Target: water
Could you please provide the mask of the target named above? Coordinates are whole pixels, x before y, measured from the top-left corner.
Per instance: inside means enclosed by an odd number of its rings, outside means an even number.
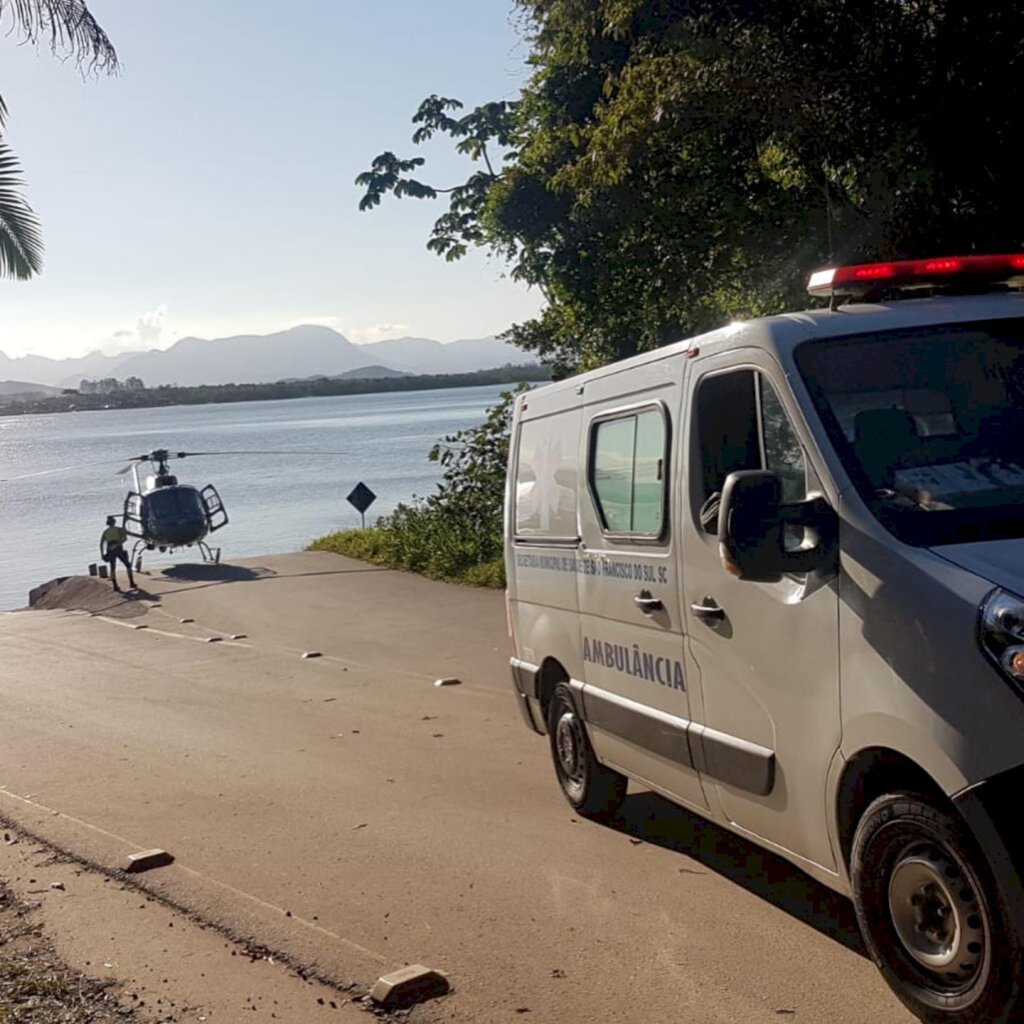
[[[430,448],[441,436],[479,423],[507,385],[470,388],[132,410],[119,410],[0,418],[0,479],[58,467],[70,467],[66,472],[0,484],[0,610],[25,606],[29,589],[56,576],[82,573],[99,555],[98,543],[106,515],[121,513],[124,485],[115,472],[132,456],[158,448],[175,450],[288,449],[341,450],[347,454],[330,456],[215,456],[174,461],[171,467],[183,484],[215,484],[229,513],[231,523],[211,539],[223,549],[223,560],[299,550],[314,538],[337,529],[359,525],[359,515],[344,498],[360,480],[378,496],[367,514],[368,524],[414,495],[431,494],[440,476],[439,466],[426,458]],[[146,553],[146,567],[199,558],[195,547],[173,556]],[[86,466],[107,459],[110,465]]]

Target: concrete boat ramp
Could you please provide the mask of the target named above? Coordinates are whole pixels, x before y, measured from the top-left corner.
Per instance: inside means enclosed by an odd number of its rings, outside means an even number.
[[[139,576],[139,593],[115,596],[105,581],[71,578],[41,596],[35,610],[0,615],[0,817],[13,842],[0,845],[0,873],[25,894],[63,882],[33,898],[57,946],[76,967],[116,979],[160,1020],[356,1020],[377,977],[409,964],[424,964],[448,977],[453,991],[412,1008],[412,1020],[574,1022],[662,1020],[742,1024],[780,1019],[881,1024],[910,1021],[861,952],[851,907],[783,862],[642,790],[632,790],[620,820],[607,827],[576,819],[557,791],[544,740],[525,731],[511,697],[503,594],[450,586],[321,553],[301,553],[217,566],[179,566]],[[174,862],[141,874],[119,875],[129,855],[154,848],[168,851]],[[462,685],[433,686],[443,676]]]

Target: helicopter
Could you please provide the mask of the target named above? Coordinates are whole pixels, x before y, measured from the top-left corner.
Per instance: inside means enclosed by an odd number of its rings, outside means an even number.
[[[201,488],[181,483],[169,470],[168,463],[170,459],[218,453],[182,452],[172,453],[165,449],[158,449],[134,458],[117,473],[122,476],[131,473],[131,485],[124,499],[121,525],[129,535],[135,539],[130,558],[136,569],[141,569],[140,553],[143,549],[164,552],[194,545],[198,547],[204,562],[220,563],[220,548],[212,549],[205,538],[229,523],[228,514],[214,485],[208,484]],[[143,476],[139,469],[148,465],[150,471]]]
[[[143,551],[173,552],[177,549],[197,546],[204,562],[219,563],[221,551],[209,544],[207,537],[229,524],[228,513],[215,486],[210,484],[200,487],[180,482],[167,465],[173,460],[204,456],[348,455],[344,451],[281,449],[275,450],[175,451],[160,448],[129,458],[116,475],[126,478],[127,489],[120,513],[121,525],[134,541],[129,560],[137,571],[141,570]],[[69,471],[87,465],[97,466],[110,465],[112,460],[48,469],[2,479],[4,483]]]

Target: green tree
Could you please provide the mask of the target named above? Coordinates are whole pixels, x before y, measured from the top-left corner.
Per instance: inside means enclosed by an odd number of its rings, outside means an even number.
[[[490,409],[483,424],[442,438],[432,449],[428,457],[444,468],[436,493],[399,505],[391,515],[378,520],[374,527],[364,530],[347,530],[316,540],[310,547],[315,550],[327,550],[452,581],[495,587],[505,586],[502,517],[511,424],[516,396],[530,386],[521,382],[514,390],[502,393],[499,404]]]
[[[467,182],[447,191],[449,209],[438,219],[428,245],[448,259],[484,245],[507,260],[513,277],[542,289],[548,303],[539,318],[513,327],[509,339],[538,353],[562,372],[626,356],[739,317],[806,305],[803,287],[808,271],[829,262],[1022,247],[1024,214],[1016,198],[1016,85],[1024,60],[1024,8],[959,0],[713,0],[517,0],[527,24],[532,74],[516,102],[480,107],[463,116],[454,100],[431,96],[417,111],[415,143],[446,133],[473,163]],[[386,194],[435,199],[443,193],[420,180],[422,158],[405,159],[388,152],[358,179],[367,209]]]
[[[0,29],[23,42],[47,45],[57,57],[73,59],[83,71],[116,73],[118,65],[116,53],[108,37],[89,11],[84,0],[0,0]],[[8,110],[0,96],[0,277],[26,279],[38,273],[41,267],[43,246],[38,220],[22,194],[23,180],[19,162],[4,137]]]

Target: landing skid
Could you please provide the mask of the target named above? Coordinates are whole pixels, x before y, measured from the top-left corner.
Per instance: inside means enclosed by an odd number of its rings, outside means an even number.
[[[213,549],[201,539],[197,544],[202,554],[204,562],[211,562],[214,564],[219,564],[221,553],[220,547]]]
[[[136,572],[142,572],[143,552],[147,550],[154,550],[154,545],[147,543],[145,539],[139,538],[133,546],[130,560]],[[204,563],[219,564],[221,556],[221,547],[213,548],[204,541],[200,540],[195,543],[199,549]],[[177,549],[173,547],[159,547],[161,553],[172,553]]]

